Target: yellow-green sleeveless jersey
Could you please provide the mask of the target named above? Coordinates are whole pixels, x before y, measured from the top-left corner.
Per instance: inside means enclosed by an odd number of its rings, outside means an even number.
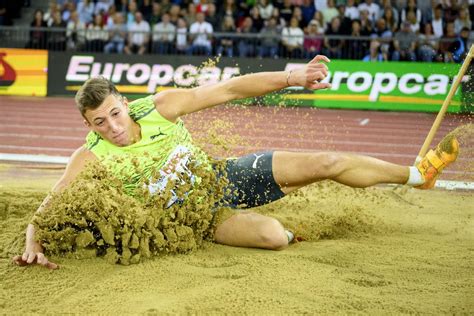
[[[193,144],[191,136],[180,119],[175,123],[169,121],[162,116],[156,109],[153,100],[153,96],[149,96],[129,103],[130,110],[129,114],[134,121],[140,125],[141,129],[141,140],[128,146],[120,147],[109,142],[96,133],[91,131],[87,136],[85,147],[91,151],[112,173],[116,177],[120,179],[124,184],[126,192],[133,195],[134,190],[154,174],[161,169],[170,158],[176,148],[187,148],[193,157],[198,159],[202,162],[206,160],[201,150]]]

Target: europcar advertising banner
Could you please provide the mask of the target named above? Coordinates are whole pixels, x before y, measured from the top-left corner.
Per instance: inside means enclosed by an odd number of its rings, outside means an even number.
[[[263,99],[265,103],[312,106],[328,108],[339,108],[438,112],[460,67],[458,64],[386,62],[380,63],[367,63],[359,61],[336,61],[331,62],[329,66],[329,76],[325,79],[332,84],[332,88],[324,91],[311,91],[296,87],[289,88]],[[95,76],[102,75],[112,80],[120,92],[143,95],[150,94],[173,86],[188,87],[217,82],[242,74],[264,71],[289,70],[304,66],[304,63],[278,59],[222,58],[213,60],[202,57],[191,56],[131,55],[79,54],[50,52],[48,95],[59,95],[74,94],[86,79]],[[452,101],[448,112],[460,112],[462,92],[460,88]]]
[[[14,49],[0,48],[0,95],[14,95],[37,96],[46,96],[47,90],[47,78],[48,56],[48,51],[44,50]]]

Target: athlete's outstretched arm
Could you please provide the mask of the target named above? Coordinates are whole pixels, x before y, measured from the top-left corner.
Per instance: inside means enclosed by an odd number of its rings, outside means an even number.
[[[44,255],[42,245],[35,239],[35,229],[34,225],[30,223],[27,228],[26,233],[25,251],[22,255],[18,255],[13,258],[14,263],[21,266],[32,264],[39,264],[51,269],[56,269],[58,266],[54,263],[49,261]],[[73,153],[64,173],[58,182],[53,187],[52,192],[59,192],[72,182],[76,177],[84,168],[89,161],[96,159],[94,154],[82,147]],[[42,212],[46,208],[51,197],[49,194],[39,207],[37,212]]]
[[[291,71],[263,72],[235,77],[225,81],[214,84],[202,86],[190,89],[172,89],[164,91],[155,95],[154,103],[159,113],[169,120],[174,122],[178,117],[233,100],[259,96],[291,86],[301,86],[315,90],[328,88],[331,84],[319,82],[328,75],[328,67],[323,62],[329,62],[328,58],[319,54],[304,67]]]

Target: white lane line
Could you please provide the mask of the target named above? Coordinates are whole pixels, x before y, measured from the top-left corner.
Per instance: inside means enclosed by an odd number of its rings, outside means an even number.
[[[14,154],[0,153],[0,161],[10,161],[29,162],[46,163],[63,164],[67,164],[69,157],[59,156],[40,155],[18,154]]]
[[[10,137],[21,138],[25,138],[32,139],[30,138],[43,139],[66,140],[84,140],[85,137],[70,136],[50,135],[33,134],[19,133],[0,133],[0,137]]]
[[[9,149],[31,150],[36,151],[55,151],[66,152],[70,153],[74,152],[75,148],[68,149],[64,148],[50,147],[41,147],[25,146],[5,145],[0,145],[0,148]]]
[[[370,121],[370,119],[368,118],[364,118],[366,119],[362,119],[359,123],[360,126],[366,126]]]

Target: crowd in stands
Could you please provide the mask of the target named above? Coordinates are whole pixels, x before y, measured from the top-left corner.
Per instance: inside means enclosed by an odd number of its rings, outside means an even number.
[[[31,24],[30,41],[27,47],[96,52],[138,54],[151,53],[162,54],[217,55],[247,57],[273,57],[310,58],[318,54],[324,54],[331,58],[357,59],[369,61],[382,61],[391,60],[460,62],[467,52],[474,14],[474,0],[272,0],[225,0],[221,1],[203,0],[57,0],[51,2],[47,12],[37,11]],[[51,28],[51,32],[43,32],[44,28]]]

